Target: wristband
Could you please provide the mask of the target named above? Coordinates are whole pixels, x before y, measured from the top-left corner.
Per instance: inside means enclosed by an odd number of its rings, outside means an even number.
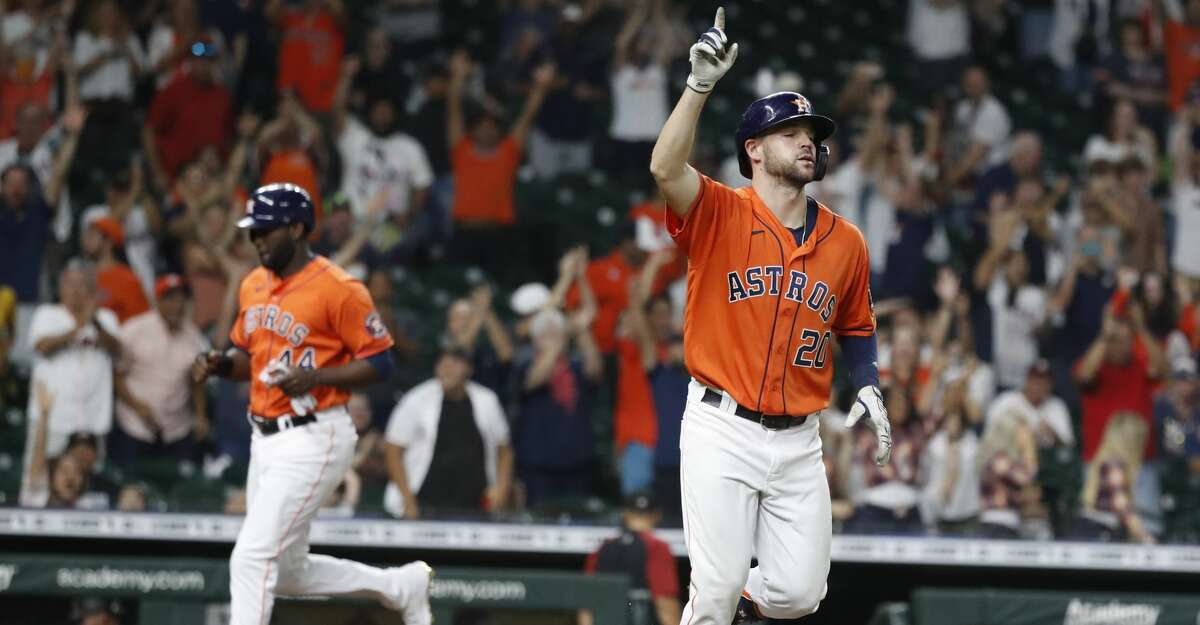
[[[233,362],[231,357],[225,354],[221,354],[213,368],[214,373],[222,377],[228,377],[232,371],[233,366]]]

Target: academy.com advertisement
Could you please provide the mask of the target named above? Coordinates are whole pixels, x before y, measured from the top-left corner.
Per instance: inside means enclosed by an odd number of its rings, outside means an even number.
[[[1024,591],[989,589],[969,590],[947,589],[919,589],[913,593],[913,625],[1055,625],[1200,625],[1200,595],[1074,593],[1047,591]]]

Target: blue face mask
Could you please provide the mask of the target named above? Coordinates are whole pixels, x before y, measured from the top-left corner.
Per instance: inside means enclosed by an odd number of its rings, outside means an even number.
[[[1087,258],[1100,258],[1102,251],[1101,244],[1097,239],[1084,242],[1081,246],[1080,253]]]

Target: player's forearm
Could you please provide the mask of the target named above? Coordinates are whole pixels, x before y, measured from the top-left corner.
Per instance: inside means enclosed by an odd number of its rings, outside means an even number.
[[[381,378],[379,370],[370,362],[366,360],[354,360],[349,363],[340,366],[315,370],[316,384],[322,386],[331,386],[346,389],[360,388],[378,382]]]
[[[673,180],[687,174],[687,160],[693,148],[699,116],[708,97],[708,93],[701,93],[689,88],[684,90],[658,137],[651,154],[650,171],[657,180]]]

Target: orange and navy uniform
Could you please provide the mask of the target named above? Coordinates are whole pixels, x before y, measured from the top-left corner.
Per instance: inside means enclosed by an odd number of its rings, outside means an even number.
[[[241,283],[239,297],[239,314],[230,334],[232,344],[249,354],[251,375],[250,413],[273,419],[292,414],[290,399],[278,388],[266,384],[258,379],[259,373],[273,361],[304,368],[330,368],[369,358],[390,348],[393,342],[364,285],[324,257],[316,256],[298,273],[282,279],[262,267],[255,269]],[[349,392],[339,388],[320,386],[312,388],[318,411],[344,404],[349,400]]]
[[[738,404],[767,414],[808,415],[828,405],[833,372],[831,354],[833,336],[873,336],[876,324],[869,289],[869,261],[866,243],[859,229],[819,203],[809,236],[799,246],[793,234],[749,187],[734,190],[702,175],[699,193],[685,218],[667,210],[668,231],[688,258],[687,300],[684,327],[685,362],[692,376],[705,385],[728,392]]]

